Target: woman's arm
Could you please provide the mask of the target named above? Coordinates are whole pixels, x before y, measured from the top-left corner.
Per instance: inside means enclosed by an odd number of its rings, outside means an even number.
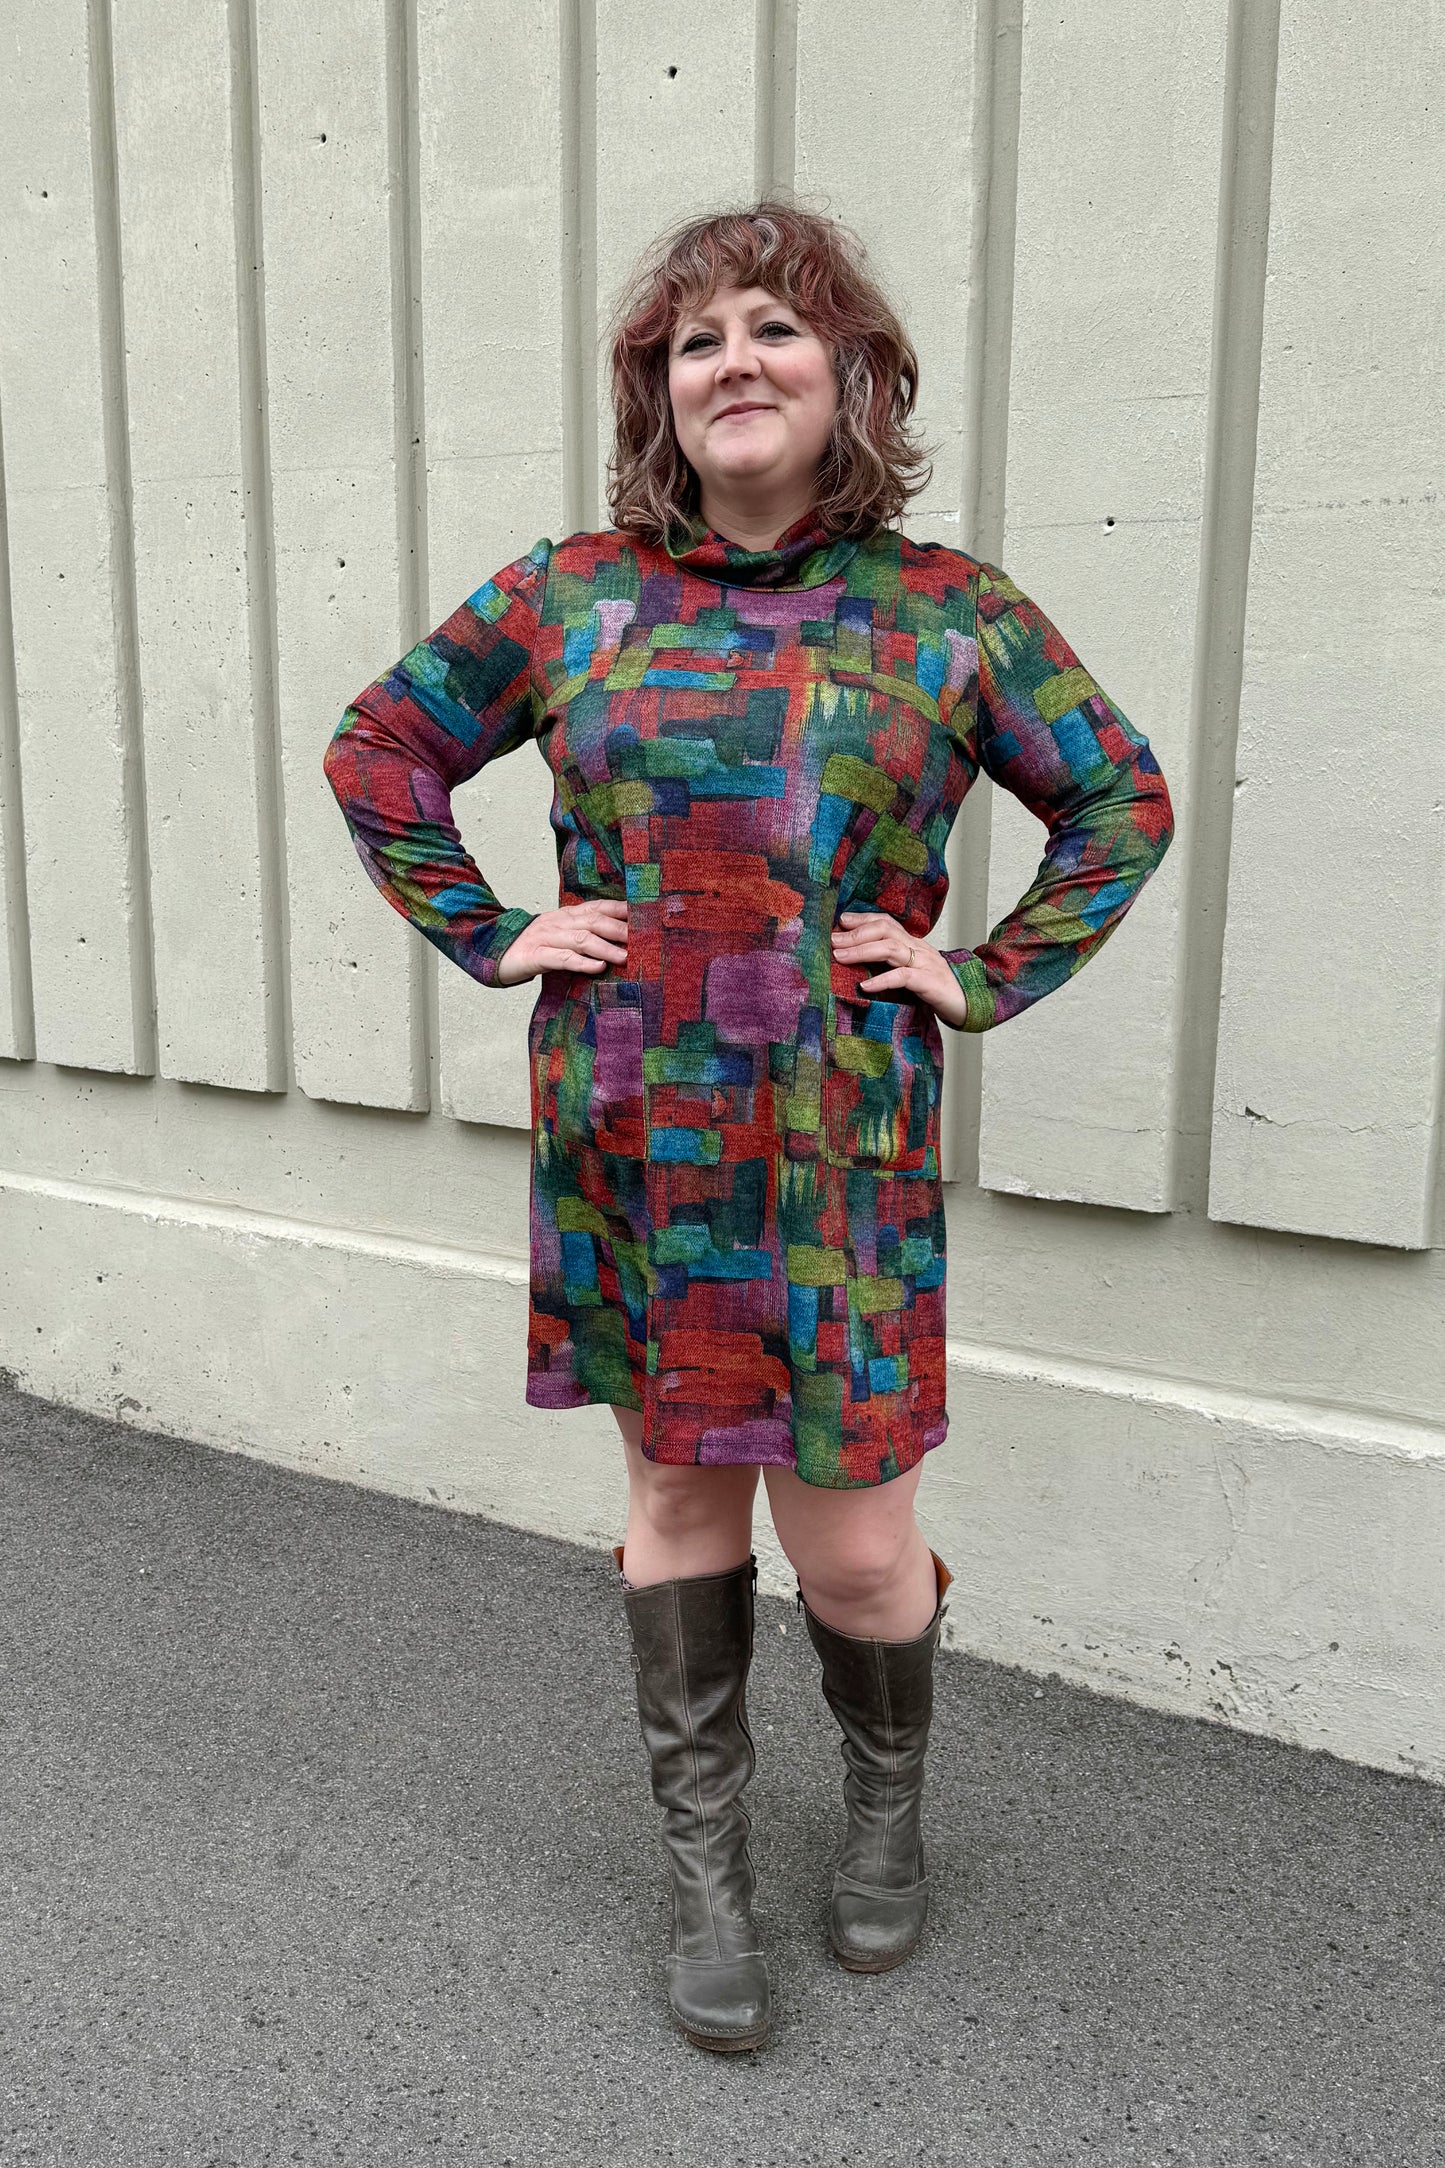
[[[983,564],[977,598],[978,698],[965,757],[1018,797],[1049,829],[1044,857],[1030,887],[979,948],[942,952],[966,998],[965,1030],[984,1031],[1018,1013],[1074,975],[1111,934],[1167,850],[1173,831],[1172,807],[1164,777],[1148,743],[1095,682],[1058,629],[1001,569]]]
[[[497,964],[509,945],[537,914],[503,907],[464,847],[451,817],[450,791],[535,735],[543,708],[533,685],[533,659],[552,544],[545,538],[486,582],[438,627],[347,706],[326,748],[323,767],[367,873],[387,901],[446,955],[483,985],[497,984]]]

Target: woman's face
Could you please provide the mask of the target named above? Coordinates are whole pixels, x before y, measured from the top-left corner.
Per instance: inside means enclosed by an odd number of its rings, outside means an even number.
[[[755,484],[772,498],[784,490],[810,487],[828,441],[838,404],[832,350],[790,305],[757,287],[723,287],[675,321],[669,347],[669,388],[676,439],[707,494],[721,493],[734,502]]]

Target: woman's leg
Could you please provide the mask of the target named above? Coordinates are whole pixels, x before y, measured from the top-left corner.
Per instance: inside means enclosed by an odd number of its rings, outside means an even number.
[[[914,1638],[928,1626],[938,1602],[938,1584],[930,1550],[914,1518],[914,1501],[923,1466],[921,1462],[902,1475],[867,1489],[839,1490],[806,1484],[792,1470],[770,1465],[764,1470],[772,1516],[780,1542],[795,1570],[806,1602],[819,1619],[845,1635],[899,1641]]]
[[[912,1514],[921,1464],[906,1474],[867,1490],[837,1491],[807,1486],[790,1470],[767,1470],[774,1523],[803,1588],[807,1631],[822,1661],[822,1689],[843,1734],[847,1828],[835,1866],[829,1918],[833,1950],[848,1970],[883,1972],[905,1961],[921,1939],[930,1900],[920,1823],[924,1768],[933,1705],[932,1676],[947,1576],[938,1570]]]
[[[746,1688],[754,1639],[752,1513],[758,1469],[654,1465],[640,1451],[641,1416],[615,1408],[627,1457],[630,1499],[623,1568],[640,1721],[673,1877],[673,1922],[667,1962],[669,2000],[675,2017],[693,2044],[719,2052],[761,2046],[771,2024],[771,1993],[766,1964],[752,1909],[756,1874],[748,1842],[750,1820],[741,1798],[755,1767],[755,1749],[746,1716]]]
[[[728,1571],[746,1562],[751,1554],[753,1512],[758,1466],[708,1467],[657,1464],[647,1459],[640,1447],[641,1412],[613,1406],[624,1443],[629,1482],[629,1508],[622,1570],[635,1588],[675,1578],[690,1578]]]

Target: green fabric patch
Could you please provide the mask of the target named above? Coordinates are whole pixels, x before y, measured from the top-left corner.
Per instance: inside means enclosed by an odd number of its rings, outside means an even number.
[[[833,1045],[833,1055],[837,1067],[851,1074],[877,1078],[886,1074],[892,1062],[893,1050],[889,1040],[873,1039],[856,1034],[836,1038]]]
[[[839,1447],[842,1434],[843,1377],[837,1372],[803,1372],[795,1369],[792,1380],[792,1398],[797,1472],[802,1479],[831,1487],[838,1486]]]
[[[559,1231],[585,1232],[590,1235],[606,1237],[608,1232],[606,1221],[600,1211],[582,1197],[563,1195],[556,1200],[556,1218]]]
[[[825,763],[819,787],[825,793],[869,805],[879,812],[887,812],[895,800],[898,786],[885,772],[852,755],[832,754]]]
[[[878,857],[884,862],[897,865],[907,872],[921,873],[928,864],[928,848],[919,837],[885,813],[881,815],[874,832]]]
[[[850,1304],[866,1315],[902,1309],[905,1291],[900,1278],[860,1276],[848,1284]]]
[[[1045,722],[1051,724],[1099,690],[1090,672],[1077,665],[1046,680],[1034,691],[1035,708]]]

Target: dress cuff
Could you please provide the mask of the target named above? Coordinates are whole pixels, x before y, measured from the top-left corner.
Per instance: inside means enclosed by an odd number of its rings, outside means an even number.
[[[966,1014],[963,1025],[949,1027],[974,1032],[986,1030],[994,1020],[994,995],[988,984],[985,969],[971,949],[942,953],[966,998]]]
[[[472,973],[483,985],[496,985],[496,966],[513,941],[539,915],[519,908],[504,910],[489,926],[485,942],[478,940],[476,952],[479,968]]]

